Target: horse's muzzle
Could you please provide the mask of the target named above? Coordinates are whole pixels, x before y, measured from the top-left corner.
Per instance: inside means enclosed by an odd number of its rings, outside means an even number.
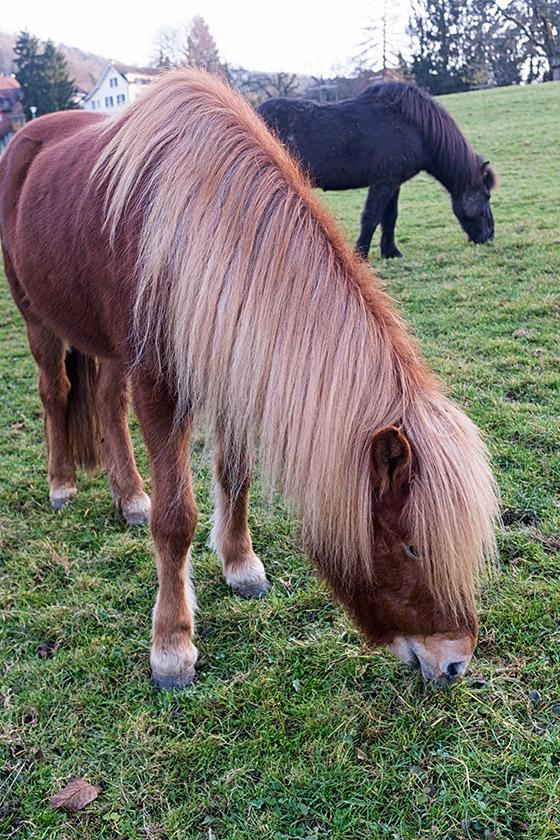
[[[471,659],[476,643],[476,639],[470,636],[463,636],[455,638],[447,634],[435,634],[431,636],[412,636],[408,637],[398,636],[388,646],[392,653],[414,670],[421,670],[423,676],[426,683],[433,683],[441,685],[451,684],[463,676]]]

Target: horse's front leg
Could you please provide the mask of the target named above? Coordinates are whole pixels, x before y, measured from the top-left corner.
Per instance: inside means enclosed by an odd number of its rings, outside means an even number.
[[[152,482],[152,505],[150,515],[150,524],[156,555],[159,589],[153,613],[152,630],[151,666],[154,683],[163,688],[178,688],[190,684],[195,676],[196,648],[193,643],[195,598],[190,581],[190,548],[197,524],[197,510],[193,495],[188,457],[192,420],[188,418],[177,427],[174,423],[174,406],[161,385],[143,382],[134,384],[134,402],[149,456]]]
[[[147,522],[150,508],[150,499],[144,491],[144,485],[136,467],[128,426],[128,419],[130,400],[130,385],[121,363],[111,359],[102,359],[99,365],[96,399],[97,411],[104,433],[104,443],[108,477],[115,504],[120,507],[129,526]]]
[[[398,215],[398,203],[400,188],[397,188],[387,203],[383,212],[381,220],[381,235],[380,248],[382,257],[389,258],[402,257],[402,254],[395,244],[395,228]]]
[[[253,550],[251,537],[248,527],[249,490],[252,472],[252,457],[245,452],[241,453],[227,445],[223,435],[217,433],[215,443],[214,487],[215,507],[211,544],[222,564],[225,579],[235,592],[245,598],[262,598],[270,588],[263,565]]]

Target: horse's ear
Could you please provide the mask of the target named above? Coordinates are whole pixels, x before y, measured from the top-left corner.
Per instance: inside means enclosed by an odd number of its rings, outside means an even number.
[[[392,505],[404,503],[408,494],[410,485],[413,459],[411,446],[404,433],[393,425],[382,429],[374,435],[371,447],[371,470],[375,494],[380,503],[384,500]]]
[[[496,176],[494,172],[490,166],[489,161],[485,161],[482,165],[482,174],[484,183],[487,188],[491,190],[496,186],[497,180]]]

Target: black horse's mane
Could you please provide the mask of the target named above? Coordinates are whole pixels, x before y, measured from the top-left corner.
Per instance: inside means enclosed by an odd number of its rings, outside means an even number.
[[[424,90],[413,83],[393,81],[374,84],[357,96],[355,101],[371,104],[381,104],[395,110],[417,128],[426,143],[432,151],[442,181],[449,189],[471,184],[474,176],[480,172],[483,160],[472,148],[451,116]]]

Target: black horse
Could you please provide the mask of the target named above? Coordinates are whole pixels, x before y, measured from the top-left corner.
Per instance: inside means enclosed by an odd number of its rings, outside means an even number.
[[[340,190],[370,187],[361,217],[361,230],[355,249],[366,258],[375,228],[381,223],[381,255],[388,258],[401,256],[394,239],[400,185],[424,170],[437,179],[451,194],[453,210],[470,241],[482,243],[494,237],[494,223],[490,205],[490,192],[497,180],[487,161],[475,153],[452,118],[426,91],[410,83],[389,82],[372,85],[355,98],[333,103],[318,103],[307,100],[280,97],[267,100],[257,108],[265,121],[308,171],[314,183],[324,190]]]

